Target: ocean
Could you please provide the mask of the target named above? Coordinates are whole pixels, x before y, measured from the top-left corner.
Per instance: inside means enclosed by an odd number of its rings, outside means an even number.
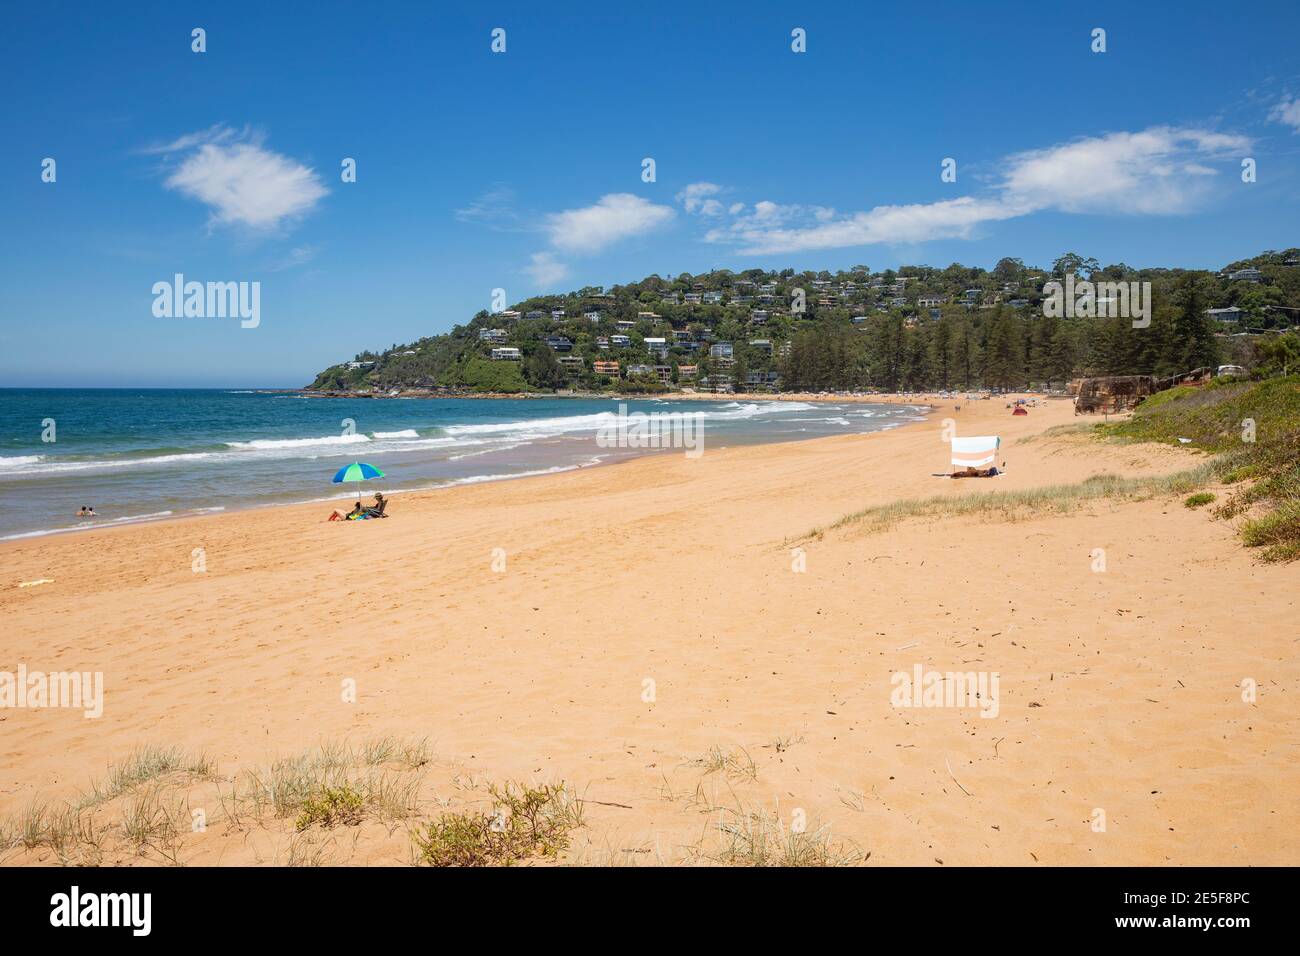
[[[683,450],[616,447],[601,439],[625,403],[627,414],[699,413],[703,449],[884,430],[922,417],[920,406],[721,400],[716,401],[573,399],[316,398],[293,393],[211,389],[0,389],[0,540],[279,503],[356,499],[358,484],[331,484],[331,478],[344,464],[363,460],[386,474],[359,486],[368,495],[565,471],[639,454],[684,454]],[[77,519],[81,506],[94,507],[96,518]]]

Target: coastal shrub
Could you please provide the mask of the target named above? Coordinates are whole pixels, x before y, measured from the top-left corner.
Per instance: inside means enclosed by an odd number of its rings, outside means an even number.
[[[494,802],[491,813],[469,812],[443,814],[413,834],[418,862],[429,865],[453,867],[506,866],[532,859],[554,858],[569,846],[571,831],[582,825],[582,802],[574,797],[563,784],[514,787],[508,784],[503,787],[493,786],[488,788]]]
[[[365,801],[362,795],[350,786],[325,788],[318,794],[308,798],[304,803],[295,823],[295,830],[302,831],[317,823],[326,828],[338,825],[354,826],[360,823],[365,809]]]
[[[1200,492],[1187,497],[1184,502],[1185,507],[1192,509],[1201,507],[1214,501],[1216,497],[1215,494],[1208,492]]]

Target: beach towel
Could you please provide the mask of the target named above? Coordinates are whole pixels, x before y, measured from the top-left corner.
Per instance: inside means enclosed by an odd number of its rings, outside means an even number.
[[[980,436],[978,437],[954,437],[951,442],[952,465],[962,468],[985,468],[995,462],[1000,444],[1000,436]]]

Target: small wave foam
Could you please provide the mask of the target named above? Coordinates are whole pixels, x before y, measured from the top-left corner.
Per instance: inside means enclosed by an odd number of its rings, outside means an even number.
[[[369,436],[358,433],[351,434],[292,439],[260,439],[243,442],[227,442],[227,447],[246,450],[271,450],[296,448],[320,445],[341,445],[367,443],[372,440]]]
[[[373,439],[413,439],[421,437],[415,429],[406,429],[404,430],[389,432],[383,432],[377,431],[372,433]]]

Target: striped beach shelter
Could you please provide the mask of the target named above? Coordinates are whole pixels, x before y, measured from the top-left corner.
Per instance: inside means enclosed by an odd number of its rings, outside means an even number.
[[[959,468],[971,468],[982,469],[990,467],[996,462],[1000,445],[1000,436],[976,436],[974,437],[954,437],[951,441],[951,464]]]

